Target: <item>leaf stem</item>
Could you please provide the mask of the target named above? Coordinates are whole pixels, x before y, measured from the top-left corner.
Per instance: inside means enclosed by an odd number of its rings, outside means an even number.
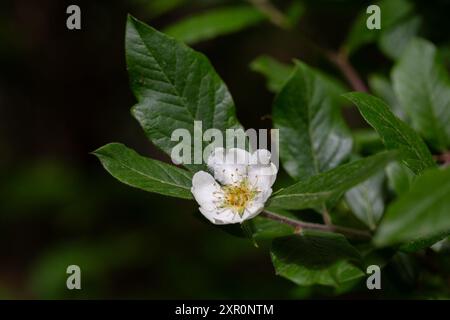
[[[333,232],[340,233],[344,235],[353,237],[358,238],[371,239],[371,233],[367,231],[350,228],[339,226],[331,225],[327,225],[305,222],[289,218],[272,212],[267,211],[263,211],[260,215],[264,217],[281,223],[289,225],[293,227],[298,231],[303,229],[320,230],[326,232]]]

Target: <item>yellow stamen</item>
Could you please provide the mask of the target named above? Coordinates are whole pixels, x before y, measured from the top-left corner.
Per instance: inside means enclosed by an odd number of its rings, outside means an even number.
[[[242,217],[246,207],[249,203],[249,202],[253,200],[257,193],[256,189],[252,188],[247,179],[244,179],[237,184],[225,186],[223,187],[224,195],[223,207],[227,207],[230,208],[236,212]]]

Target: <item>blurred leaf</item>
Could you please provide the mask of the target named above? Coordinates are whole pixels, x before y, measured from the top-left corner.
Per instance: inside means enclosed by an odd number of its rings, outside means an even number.
[[[134,2],[141,4],[147,11],[151,16],[151,17],[155,17],[163,14],[175,9],[179,7],[187,2],[186,0],[134,0]]]
[[[397,157],[397,152],[384,152],[352,162],[308,178],[286,188],[275,194],[271,199],[270,205],[273,206],[288,209],[293,209],[314,208],[321,204],[328,199],[332,197],[340,194],[364,181],[383,168],[391,161]]]
[[[353,142],[353,152],[357,154],[373,154],[384,150],[384,146],[377,132],[370,128],[364,128],[362,129],[352,130]]]
[[[163,30],[163,32],[175,38],[188,44],[192,44],[217,37],[223,35],[239,31],[265,20],[265,16],[253,7],[249,6],[236,6],[231,7],[212,9],[206,12],[191,16],[173,24]]]
[[[96,150],[94,153],[100,160],[105,169],[114,177],[127,185],[147,191],[180,198],[188,199],[192,199],[191,188],[192,175],[190,172],[162,162],[141,156],[134,151],[119,143],[111,143]]]
[[[341,116],[338,100],[340,92],[336,92],[334,86],[329,86],[327,81],[322,79],[321,75],[302,63],[297,63],[295,70],[276,98],[273,109],[273,119],[275,128],[280,129],[280,155],[284,169],[295,179],[304,179],[335,167],[348,157],[351,150],[352,142],[350,133]]]
[[[416,284],[419,274],[418,266],[413,256],[406,254],[402,252],[397,252],[392,258],[390,264],[396,272],[397,278],[396,280],[399,280],[410,288],[415,288]]]
[[[431,43],[422,39],[414,39],[408,46],[400,59],[392,71],[392,80],[395,91],[403,108],[412,120],[412,126],[429,142],[438,150],[444,150],[450,146],[450,81],[445,69],[439,60],[435,46]]]
[[[399,119],[390,111],[388,106],[380,99],[361,92],[354,92],[343,95],[355,104],[365,119],[379,134],[387,149],[397,149],[401,151],[403,161],[411,170],[417,174],[427,168],[436,166],[434,161],[427,147],[418,134],[405,123]]]
[[[413,181],[415,176],[413,172],[407,167],[401,163],[397,162],[391,162],[386,168],[386,175],[387,173],[389,187],[398,195],[400,195],[408,191]]]
[[[262,74],[267,78],[267,86],[270,91],[276,93],[281,90],[284,84],[288,79],[295,68],[291,65],[285,64],[278,61],[272,57],[263,55],[258,57],[254,60],[252,62],[250,66],[252,70]]]
[[[381,51],[387,56],[395,60],[399,58],[411,40],[417,35],[422,22],[421,18],[417,16],[414,16],[400,22],[391,28],[382,33],[378,43]]]
[[[127,234],[115,235],[115,237],[97,240],[96,242],[88,241],[78,241],[60,244],[52,248],[37,258],[33,264],[31,269],[29,282],[31,291],[36,294],[38,299],[60,299],[66,297],[80,298],[85,299],[94,296],[107,296],[110,292],[102,292],[111,282],[111,277],[107,274],[113,271],[119,269],[142,262],[142,252],[148,252],[148,244],[142,238],[141,234],[138,233],[134,234]],[[79,266],[81,270],[82,290],[68,290],[66,286],[66,282],[68,275],[66,271],[69,265],[75,265]]]
[[[384,202],[382,189],[384,180],[384,174],[380,172],[345,193],[347,203],[359,220],[365,223],[370,229],[374,230],[384,211]]]
[[[396,116],[402,120],[406,121],[407,119],[404,111],[401,107],[393,88],[388,78],[384,77],[385,76],[375,74],[370,76],[368,82],[369,80],[369,85],[372,92],[377,96],[383,100],[386,101],[391,110]]]
[[[369,30],[366,25],[367,18],[371,15],[366,13],[366,6],[364,9],[358,16],[352,26],[344,46],[347,52],[351,54],[364,45],[377,41],[381,34],[393,27],[397,22],[406,17],[413,12],[414,9],[410,2],[406,0],[383,0],[376,3],[375,4],[379,6],[381,10],[381,30]]]
[[[286,11],[286,15],[288,24],[289,27],[293,27],[296,26],[300,19],[303,15],[305,12],[305,7],[302,1],[303,0],[294,0],[290,5]]]
[[[240,127],[235,115],[235,107],[231,96],[226,86],[217,74],[206,57],[181,43],[161,33],[130,16],[128,19],[126,35],[126,57],[131,86],[139,102],[132,109],[133,116],[137,119],[152,142],[170,155],[173,147],[179,143],[170,139],[174,129],[185,129],[194,137],[194,120],[201,120],[203,132],[211,127],[223,131],[228,128],[235,128]],[[194,172],[200,169],[205,165],[194,165],[185,165]],[[194,155],[194,143],[192,143],[192,155]]]
[[[398,249],[403,252],[410,253],[411,253],[430,247],[436,243],[447,237],[450,233],[450,229],[449,229],[431,236],[426,236],[419,238],[420,239],[410,241],[401,245]]]
[[[357,250],[348,243],[344,236],[338,234],[313,231],[304,231],[302,235],[291,236],[275,239],[273,242],[271,252],[272,260],[277,274],[290,280],[301,286],[307,286],[316,284],[339,287],[350,281],[360,278],[364,276],[362,270],[353,264],[361,265],[361,258]]]
[[[442,233],[446,235],[450,234],[450,168],[442,170],[438,169],[432,169],[427,171],[422,175],[418,177],[409,191],[401,196],[389,206],[374,238],[375,243],[379,246],[383,246],[416,240],[423,240],[430,237],[434,237]],[[434,243],[440,239],[435,239]]]

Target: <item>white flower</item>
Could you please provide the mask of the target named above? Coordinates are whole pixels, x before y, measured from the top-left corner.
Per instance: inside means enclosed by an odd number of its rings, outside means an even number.
[[[260,149],[251,154],[242,149],[233,148],[228,150],[221,148],[216,148],[209,157],[207,163],[209,169],[213,172],[214,176],[204,171],[200,171],[195,174],[192,181],[192,187],[191,191],[200,206],[199,210],[210,221],[215,224],[226,224],[241,223],[246,220],[254,217],[262,211],[265,203],[272,193],[271,187],[276,179],[277,168],[274,164],[270,162],[270,152],[266,150]]]

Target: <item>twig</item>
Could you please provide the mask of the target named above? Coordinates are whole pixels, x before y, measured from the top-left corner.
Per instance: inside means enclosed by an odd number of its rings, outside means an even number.
[[[275,221],[289,225],[295,228],[296,232],[305,229],[319,230],[327,232],[334,232],[343,234],[349,236],[367,239],[371,239],[371,233],[367,231],[350,228],[332,225],[327,225],[305,222],[296,220],[267,211],[261,212],[261,216],[262,216]]]
[[[368,89],[364,82],[358,73],[351,64],[346,53],[342,50],[338,51],[340,52],[335,52],[331,51],[327,52],[326,55],[327,59],[335,65],[340,71],[346,79],[351,86],[353,90],[358,91],[364,92],[368,92]]]
[[[354,91],[368,92],[369,91],[366,85],[356,70],[350,63],[347,53],[342,49],[337,52],[325,49],[318,45],[313,41],[304,35],[301,34],[303,41],[313,49],[320,53],[340,71]],[[285,30],[288,25],[286,16],[280,11],[268,0],[248,0],[251,4],[267,16],[274,25]]]
[[[446,166],[450,165],[450,151],[446,151],[446,152],[437,155],[433,155],[433,158],[438,162],[444,166]]]
[[[248,0],[251,4],[261,12],[266,15],[273,24],[279,27],[284,29],[288,27],[287,19],[285,15],[279,10],[268,0]]]

